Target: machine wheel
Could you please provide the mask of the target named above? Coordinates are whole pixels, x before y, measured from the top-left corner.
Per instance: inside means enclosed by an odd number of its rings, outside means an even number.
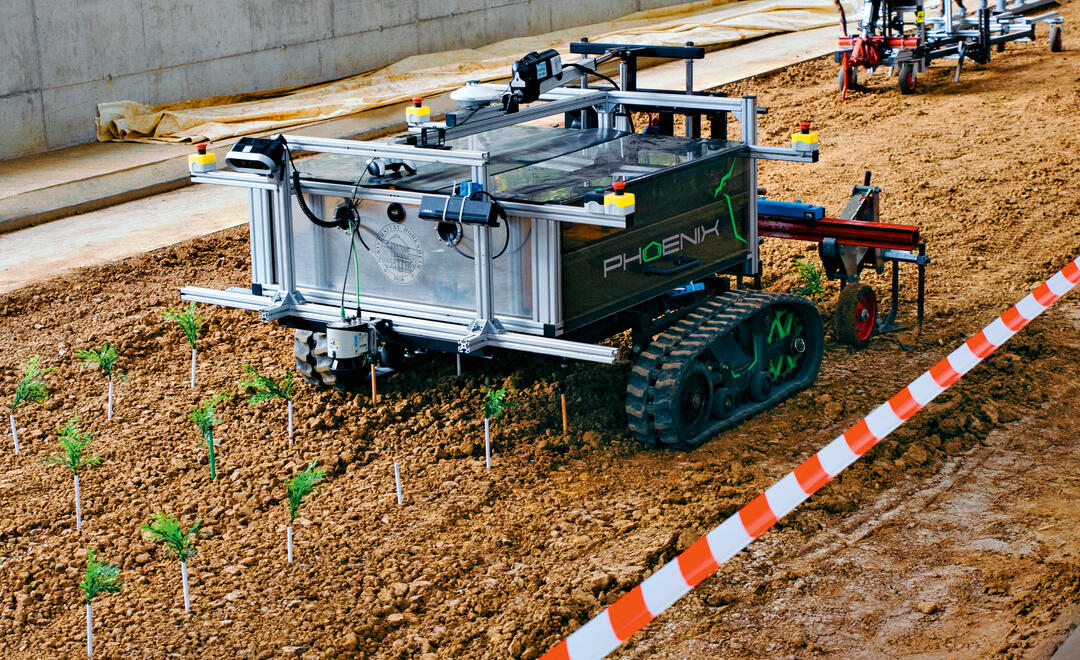
[[[1062,52],[1062,30],[1060,25],[1051,25],[1049,31],[1048,40],[1051,52]]]
[[[306,382],[321,388],[350,389],[361,387],[364,383],[362,378],[352,379],[346,379],[334,374],[330,370],[331,360],[328,356],[326,334],[307,330],[298,330],[294,333],[294,358],[296,370]]]
[[[906,95],[914,93],[916,88],[916,77],[915,68],[913,63],[904,63],[899,66],[898,86],[901,93]]]
[[[876,326],[877,314],[877,305],[876,296],[872,287],[852,282],[841,291],[835,314],[835,327],[837,340],[843,343],[858,347],[864,346],[869,340]]]
[[[712,403],[712,416],[717,419],[724,420],[730,417],[736,405],[734,395],[730,389],[721,387],[716,390],[713,394]]]
[[[713,389],[709,372],[702,363],[695,361],[689,363],[686,369],[678,380],[678,394],[674,411],[676,415],[676,426],[683,442],[694,438],[703,431],[711,415]]]
[[[853,87],[858,84],[857,79],[857,72],[855,68],[842,66],[838,71],[838,89],[842,92]],[[845,82],[845,75],[847,76],[846,83]]]
[[[656,446],[688,448],[699,446],[721,430],[769,408],[794,393],[810,386],[816,378],[822,357],[823,327],[817,309],[808,299],[786,294],[740,290],[705,299],[668,329],[656,336],[637,358],[627,386],[626,409],[630,428],[641,441]]]
[[[749,391],[749,396],[756,401],[762,401],[767,400],[773,389],[773,384],[771,376],[766,372],[758,372],[752,376]]]

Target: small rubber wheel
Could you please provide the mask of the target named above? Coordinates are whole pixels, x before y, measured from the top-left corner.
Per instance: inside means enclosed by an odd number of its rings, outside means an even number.
[[[1048,39],[1051,52],[1062,52],[1062,30],[1060,25],[1051,25],[1049,32]]]
[[[752,376],[749,388],[749,394],[751,398],[757,401],[763,401],[767,399],[771,393],[773,388],[773,381],[770,375],[765,371],[760,371]]]
[[[864,346],[869,340],[876,326],[877,314],[877,301],[873,288],[867,285],[855,283],[850,283],[841,292],[835,314],[835,326],[837,340],[843,343],[858,347]]]
[[[1005,44],[1006,43],[1002,42],[996,45],[996,52],[1001,53],[1005,52],[1006,48]]]
[[[683,442],[691,442],[702,434],[709,421],[712,411],[712,396],[713,390],[710,374],[702,363],[695,361],[689,365],[680,379],[676,411],[678,432]]]
[[[735,407],[735,399],[732,390],[728,388],[719,388],[712,393],[712,414],[713,418],[723,420],[729,418]]]
[[[901,93],[906,95],[914,93],[916,88],[916,76],[914,64],[910,63],[900,64],[898,80],[898,86]]]

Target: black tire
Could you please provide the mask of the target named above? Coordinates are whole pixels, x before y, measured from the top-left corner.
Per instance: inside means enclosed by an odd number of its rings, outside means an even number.
[[[872,336],[876,326],[877,314],[877,300],[873,288],[867,285],[856,283],[851,283],[844,287],[840,295],[835,314],[835,329],[837,341],[857,347],[865,346]]]
[[[713,392],[712,399],[712,414],[714,418],[722,420],[726,419],[731,416],[736,404],[734,395],[729,388],[718,388]]]
[[[674,403],[673,410],[678,428],[678,433],[681,442],[690,445],[700,436],[709,422],[712,409],[712,381],[708,370],[701,362],[693,361],[686,368],[679,379],[678,394]]]
[[[756,401],[763,401],[769,398],[772,392],[773,386],[773,380],[769,373],[763,371],[759,371],[752,376],[748,392],[750,397]]]
[[[898,86],[901,93],[906,95],[913,94],[916,89],[916,77],[915,68],[913,63],[904,63],[899,66]]]
[[[996,45],[996,52],[1001,53],[1005,52],[1006,47],[1004,42],[1001,42]]]
[[[1052,25],[1049,30],[1048,40],[1051,52],[1060,52],[1063,50],[1062,39],[1062,28],[1058,25]]]

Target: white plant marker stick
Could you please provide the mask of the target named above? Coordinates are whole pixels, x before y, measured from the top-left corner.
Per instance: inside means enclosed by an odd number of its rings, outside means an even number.
[[[288,563],[292,563],[293,559],[293,529],[291,524],[287,526],[287,557]]]
[[[196,369],[197,351],[193,347],[191,354],[191,369],[190,386],[193,390],[196,385]]]
[[[188,575],[186,563],[186,560],[181,561],[182,584],[185,613],[190,610],[189,590],[188,583]]]
[[[490,443],[489,422],[489,418],[485,416],[484,421],[485,454],[486,469],[490,469]]]
[[[293,445],[293,401],[289,399],[287,403],[288,415],[288,427],[289,445]]]
[[[403,504],[402,491],[399,467],[397,462],[394,462],[394,469],[396,488],[397,499],[399,506]]]
[[[92,658],[93,654],[93,643],[92,620],[92,607],[90,602],[87,602],[86,607],[86,621],[87,643],[87,650],[88,658]]]
[[[14,447],[15,455],[19,453],[20,449],[17,432],[15,417],[12,412],[10,415],[10,420],[11,430],[14,442]]]
[[[110,421],[112,420],[113,412],[113,405],[114,383],[110,378],[108,385],[108,393],[107,420]]]
[[[76,515],[77,531],[81,531],[81,509],[80,490],[79,477],[77,473],[74,476],[75,501]]]

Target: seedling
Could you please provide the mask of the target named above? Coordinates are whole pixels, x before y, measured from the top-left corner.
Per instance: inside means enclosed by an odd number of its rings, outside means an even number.
[[[275,399],[284,399],[287,403],[289,445],[293,440],[293,399],[295,395],[295,383],[293,371],[287,371],[279,381],[267,376],[262,376],[249,364],[244,364],[243,369],[244,375],[239,382],[239,388],[253,391],[248,398],[249,406],[265,401]]]
[[[228,398],[228,393],[220,392],[213,397],[194,407],[189,414],[189,418],[195,422],[197,428],[208,448],[211,480],[216,480],[216,465],[213,428],[218,422],[214,408],[216,404]]]
[[[36,355],[31,355],[23,371],[23,377],[17,385],[10,409],[10,422],[14,445],[15,453],[18,454],[20,450],[17,428],[15,418],[15,410],[21,405],[29,402],[42,403],[48,398],[49,392],[46,382],[46,373],[54,369],[53,367],[43,369],[38,366],[40,357]]]
[[[806,297],[816,302],[822,301],[825,294],[825,277],[823,269],[816,264],[801,260],[796,260],[794,272],[798,275],[801,284],[793,290],[793,294]]]
[[[184,531],[172,514],[158,512],[153,514],[151,522],[143,525],[142,529],[149,534],[153,540],[164,544],[165,558],[176,557],[180,562],[185,613],[190,610],[189,585],[188,581],[187,560],[195,556],[196,552],[194,545],[197,536],[200,532],[201,520],[197,520],[188,530]]]
[[[83,468],[99,465],[102,459],[98,456],[89,455],[86,451],[94,436],[89,432],[80,429],[76,414],[59,432],[59,439],[64,454],[45,458],[45,463],[49,465],[60,465],[68,469],[74,476],[74,483],[76,522],[77,531],[81,531],[81,504],[79,474]]]
[[[482,409],[484,416],[485,458],[486,467],[490,470],[490,425],[502,418],[505,414],[507,408],[511,407],[515,404],[507,400],[507,392],[506,388],[490,388],[482,404]]]
[[[93,650],[92,600],[99,594],[112,593],[119,593],[123,586],[119,567],[97,561],[93,549],[87,549],[87,565],[83,580],[78,585],[84,593],[86,605],[87,639],[87,648],[88,658],[92,658]]]
[[[205,323],[203,317],[197,313],[195,301],[191,301],[187,308],[169,308],[163,312],[163,317],[168,320],[172,320],[177,322],[191,348],[191,370],[190,387],[195,389],[197,354],[197,339]]]
[[[307,467],[293,478],[287,482],[287,490],[289,513],[289,523],[287,527],[287,559],[290,564],[293,559],[293,524],[304,498],[313,491],[316,485],[325,479],[325,470],[315,468],[317,462],[313,460]]]
[[[106,342],[102,348],[76,351],[75,356],[84,361],[82,367],[97,365],[108,380],[108,395],[107,418],[110,422],[113,414],[114,379],[126,381],[126,373],[116,365],[118,357],[114,346]]]

